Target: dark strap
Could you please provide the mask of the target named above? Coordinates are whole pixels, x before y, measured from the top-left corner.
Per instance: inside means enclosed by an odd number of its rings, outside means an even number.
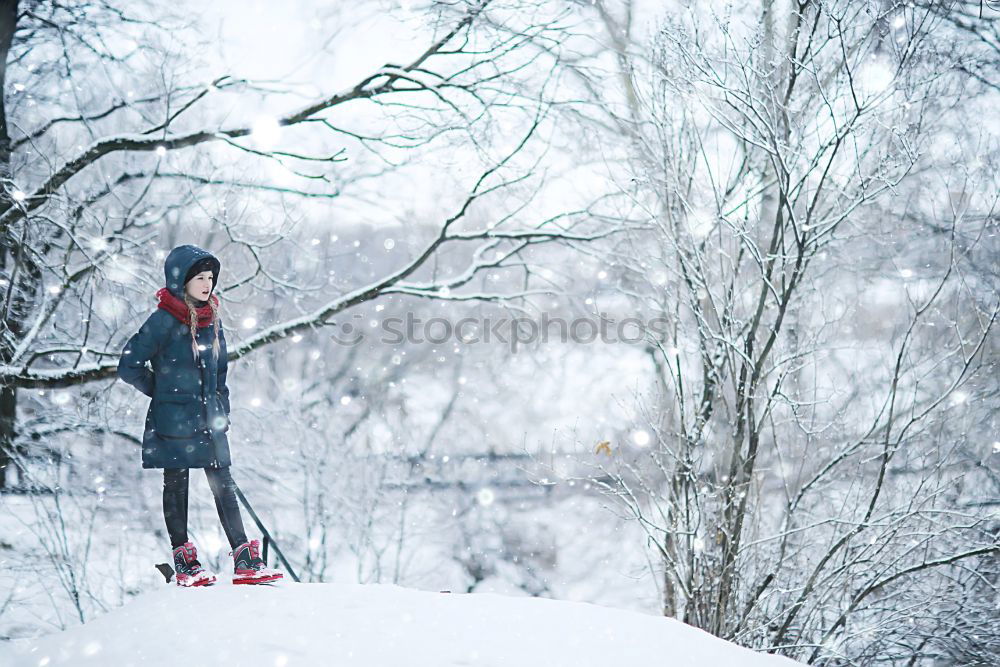
[[[294,581],[300,582],[299,578],[292,567],[284,556],[277,543],[263,524],[249,503],[242,491],[234,481],[234,486],[238,497],[245,507],[264,536],[264,553],[263,557],[266,565],[267,557],[267,547],[269,543],[273,545],[278,558],[282,562]]]

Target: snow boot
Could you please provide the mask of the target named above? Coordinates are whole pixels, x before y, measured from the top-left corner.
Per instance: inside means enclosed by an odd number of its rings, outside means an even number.
[[[197,559],[197,552],[195,546],[189,541],[173,550],[173,554],[176,582],[178,586],[188,587],[213,585],[217,577],[205,570]]]
[[[259,556],[260,544],[259,540],[254,539],[235,548],[232,553],[234,560],[234,573],[233,584],[256,584],[270,582],[283,578],[283,573],[267,567],[265,561]]]

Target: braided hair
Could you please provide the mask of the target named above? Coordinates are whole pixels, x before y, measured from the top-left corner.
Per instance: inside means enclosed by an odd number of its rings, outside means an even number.
[[[183,294],[183,299],[188,308],[189,326],[192,343],[192,348],[195,362],[197,363],[199,352],[196,336],[198,325],[198,316],[196,310],[197,306],[195,302],[185,290]],[[214,331],[214,337],[212,345],[213,357],[213,361],[217,361],[221,350],[219,339],[219,313],[217,305],[210,295],[208,302],[212,310],[212,324]]]

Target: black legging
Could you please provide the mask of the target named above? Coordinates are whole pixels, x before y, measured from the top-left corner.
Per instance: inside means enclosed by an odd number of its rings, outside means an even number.
[[[172,547],[175,548],[188,542],[187,523],[189,471],[186,467],[177,469],[164,469],[163,508],[165,521]],[[205,467],[205,471],[209,485],[213,494],[220,520],[232,548],[247,542],[235,492],[235,484],[228,467],[218,468]]]

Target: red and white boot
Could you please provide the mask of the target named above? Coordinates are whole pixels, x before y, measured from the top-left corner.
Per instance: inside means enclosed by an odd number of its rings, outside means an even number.
[[[173,550],[174,565],[176,582],[178,586],[188,587],[212,585],[217,580],[215,576],[203,568],[197,558],[197,551],[194,545],[189,541]]]
[[[277,570],[269,568],[259,554],[260,544],[259,540],[253,539],[235,548],[232,553],[234,560],[234,573],[233,584],[256,584],[270,582],[283,578],[283,573]]]

